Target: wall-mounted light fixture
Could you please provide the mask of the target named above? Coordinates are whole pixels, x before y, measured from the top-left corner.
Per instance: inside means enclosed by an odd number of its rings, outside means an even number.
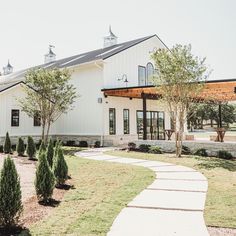
[[[127,78],[127,75],[125,74],[123,74],[121,78],[118,78],[118,81],[124,81],[122,82],[126,83],[126,88],[128,83],[129,82]]]

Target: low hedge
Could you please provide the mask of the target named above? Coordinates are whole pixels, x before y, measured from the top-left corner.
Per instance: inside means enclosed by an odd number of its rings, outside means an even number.
[[[217,157],[223,159],[229,160],[233,159],[233,155],[229,152],[225,150],[221,150],[217,152]]]

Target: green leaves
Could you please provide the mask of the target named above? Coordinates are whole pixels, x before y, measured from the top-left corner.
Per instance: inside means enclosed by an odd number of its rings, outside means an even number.
[[[59,118],[61,114],[66,113],[73,108],[73,104],[77,98],[76,89],[70,82],[71,77],[67,69],[61,70],[57,68],[51,69],[44,69],[40,68],[28,72],[25,77],[25,84],[22,86],[26,94],[26,97],[18,100],[20,104],[22,111],[26,112],[30,117],[34,117],[35,114],[39,112],[41,116],[41,122],[43,131],[42,134],[42,138],[44,141],[44,136],[47,125],[50,128],[51,123],[55,122]]]

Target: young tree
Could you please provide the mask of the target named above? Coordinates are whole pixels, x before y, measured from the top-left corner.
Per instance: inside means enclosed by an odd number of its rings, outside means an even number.
[[[51,138],[48,144],[46,154],[47,160],[49,164],[49,165],[52,169],[53,164],[54,150],[53,144],[53,140]]]
[[[66,161],[65,162],[63,151],[61,147],[59,147],[57,156],[54,158],[53,167],[53,172],[56,179],[56,186],[58,186],[58,187],[64,184],[68,177],[68,167]]]
[[[7,153],[5,154],[10,153],[11,153],[11,141],[9,135],[9,134],[7,131],[5,140],[4,145],[4,153]]]
[[[33,139],[30,135],[29,137],[28,135],[27,144],[26,152],[29,158],[29,159],[33,159],[36,153],[36,147]]]
[[[57,68],[53,69],[38,69],[32,70],[27,73],[25,77],[25,85],[23,85],[24,90],[26,94],[25,98],[19,100],[20,105],[23,111],[27,113],[30,117],[34,117],[36,114],[40,114],[41,118],[42,134],[42,140],[47,144],[48,135],[50,130],[51,124],[57,120],[63,113],[66,113],[73,108],[73,104],[77,96],[76,95],[75,87],[69,83],[70,77],[69,71],[65,69],[63,70]]]
[[[18,139],[16,150],[18,154],[18,156],[24,156],[25,150],[25,145],[23,140],[20,136]]]
[[[42,152],[39,157],[39,161],[37,167],[36,172],[35,187],[37,196],[39,201],[41,201],[44,203],[48,203],[53,193],[53,191],[55,184],[55,178],[46,158],[46,156],[45,152]]]
[[[184,127],[187,115],[187,110],[190,104],[199,94],[203,88],[202,84],[206,79],[208,75],[206,72],[207,68],[204,63],[205,63],[205,59],[202,60],[197,57],[194,57],[191,52],[191,45],[186,46],[176,45],[170,50],[165,48],[159,49],[153,53],[152,57],[158,70],[156,75],[153,81],[158,91],[161,95],[162,99],[166,104],[170,114],[174,127],[175,132],[176,152],[176,156],[180,158],[182,151],[182,143],[183,139]]]
[[[12,159],[8,156],[4,161],[3,167],[1,171],[0,180],[0,224],[3,226],[11,226],[17,223],[23,208],[21,200],[20,180],[16,170],[15,165]]]

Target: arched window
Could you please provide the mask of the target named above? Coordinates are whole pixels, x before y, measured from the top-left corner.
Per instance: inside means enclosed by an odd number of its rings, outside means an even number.
[[[147,85],[152,85],[152,81],[154,73],[154,68],[153,64],[149,62],[149,64],[148,62],[146,67],[147,79]]]

